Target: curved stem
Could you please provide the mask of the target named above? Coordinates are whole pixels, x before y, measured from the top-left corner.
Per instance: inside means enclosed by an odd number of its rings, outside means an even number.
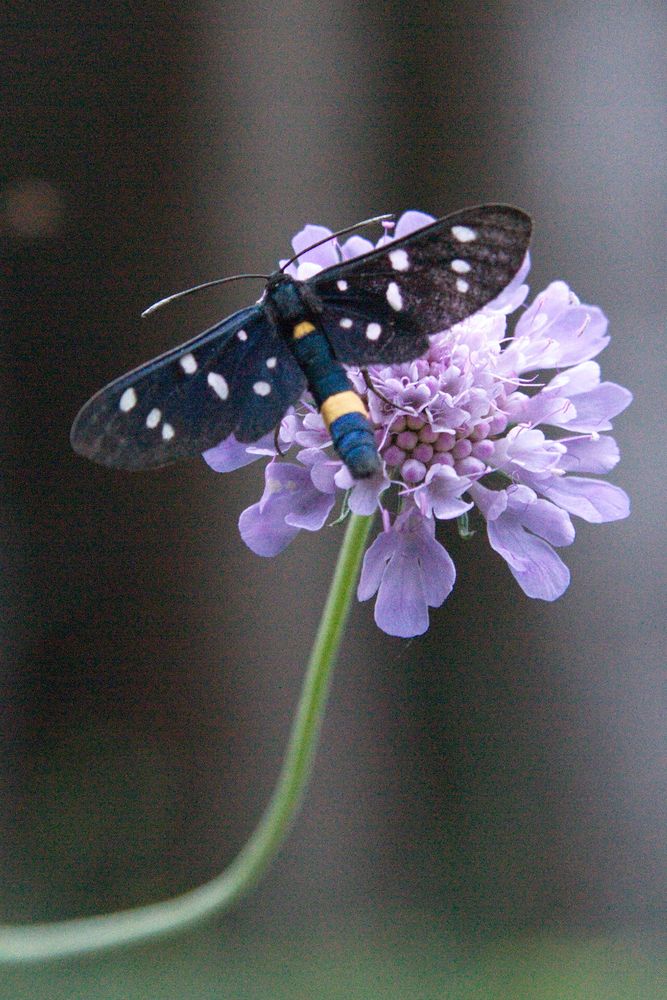
[[[281,772],[269,803],[254,832],[236,857],[224,871],[207,883],[170,900],[114,913],[44,924],[0,926],[0,962],[26,962],[67,956],[130,944],[173,933],[227,909],[257,881],[272,859],[285,837],[300,803],[310,772],[333,667],[339,647],[373,518],[351,515],[309,661]]]

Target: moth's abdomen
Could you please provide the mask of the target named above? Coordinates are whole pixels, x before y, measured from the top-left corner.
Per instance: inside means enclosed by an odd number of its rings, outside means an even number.
[[[355,479],[362,479],[370,477],[379,471],[381,464],[376,446],[372,428],[366,416],[360,412],[348,412],[332,421],[329,425],[329,430],[334,447]]]
[[[376,447],[372,428],[368,420],[363,402],[353,389],[341,364],[333,357],[330,346],[325,336],[308,321],[304,321],[294,326],[290,346],[306,377],[309,388],[331,435],[334,447],[354,478],[361,479],[373,475],[381,466]]]

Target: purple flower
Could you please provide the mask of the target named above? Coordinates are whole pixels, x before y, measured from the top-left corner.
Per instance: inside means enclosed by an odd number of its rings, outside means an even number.
[[[448,331],[434,332],[426,355],[408,363],[370,367],[371,392],[358,369],[348,369],[355,388],[367,404],[382,462],[382,471],[369,480],[355,481],[333,450],[324,422],[307,397],[280,422],[280,452],[293,451],[293,461],[278,460],[272,434],[249,446],[230,438],[203,455],[215,471],[228,471],[270,454],[263,497],[241,515],[240,528],[245,542],[259,555],[276,555],[302,530],[317,530],[325,524],[339,497],[344,497],[344,510],[366,515],[380,509],[384,528],[366,552],[358,592],[360,601],[376,595],[375,621],[387,633],[405,637],[422,633],[428,628],[429,608],[441,605],[456,579],[452,560],[435,536],[437,521],[485,524],[489,544],[504,560],[526,595],[550,601],[560,596],[569,584],[569,571],[556,551],[575,539],[571,514],[595,523],[623,518],[630,512],[626,493],[599,478],[614,468],[620,455],[610,432],[613,419],[633,398],[627,389],[603,380],[595,358],[608,343],[607,322],[599,308],[582,304],[564,282],[552,282],[522,313],[508,337],[508,320],[526,300],[529,258],[505,291],[480,311]],[[340,245],[333,239],[306,253],[288,270],[302,280],[321,269],[373,249],[371,242],[355,235]],[[376,245],[400,238],[432,221],[431,216],[407,211]],[[330,234],[324,227],[308,226],[293,239],[295,252]]]

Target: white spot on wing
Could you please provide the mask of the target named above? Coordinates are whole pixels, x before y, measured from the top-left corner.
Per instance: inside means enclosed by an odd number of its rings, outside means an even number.
[[[458,278],[456,282],[456,286],[458,291],[462,293],[466,293],[469,289],[469,284],[466,280],[462,278]]]
[[[160,409],[154,407],[149,413],[146,419],[146,426],[150,429],[154,429],[159,424],[162,415]]]
[[[277,359],[275,356],[271,356],[273,357],[269,357],[266,361],[266,364],[267,368],[271,369],[275,369],[277,364]]]
[[[169,440],[173,438],[175,433],[174,428],[168,423],[164,423],[162,429],[162,437],[165,441]]]
[[[381,324],[375,323],[370,323],[366,329],[366,336],[368,340],[372,341],[376,341],[380,337],[382,330]]]
[[[241,330],[237,332],[237,339],[242,342],[246,342],[248,338],[248,334],[245,330]]]
[[[389,252],[389,259],[394,270],[401,271],[407,271],[409,268],[409,260],[407,252],[403,249],[397,249]]]
[[[121,411],[128,412],[133,409],[137,402],[137,396],[134,388],[130,387],[124,391],[119,400],[119,407]]]
[[[262,396],[267,396],[271,391],[271,386],[268,382],[260,380],[254,383],[253,390],[257,395]]]
[[[460,242],[464,243],[472,241],[477,238],[477,234],[475,230],[463,225],[454,225],[451,230],[453,236]]]
[[[395,311],[400,311],[403,307],[403,302],[401,294],[397,284],[394,282],[390,282],[387,288],[386,297],[389,304]]]
[[[460,274],[464,274],[468,273],[471,269],[471,265],[466,261],[459,259],[453,259],[450,265],[451,269],[456,273]]]
[[[187,374],[194,374],[197,370],[198,367],[197,362],[193,354],[190,353],[183,356],[180,360],[180,364],[183,370]]]
[[[207,382],[211,388],[222,401],[226,400],[229,394],[229,390],[227,382],[223,376],[215,372],[210,372],[207,377]]]
[[[336,284],[337,284],[337,288],[341,291],[345,291],[348,289],[348,285],[347,281],[343,280],[339,280]]]
[[[349,329],[353,327],[353,320],[349,318],[344,318],[340,320],[340,324],[341,328],[345,329]]]

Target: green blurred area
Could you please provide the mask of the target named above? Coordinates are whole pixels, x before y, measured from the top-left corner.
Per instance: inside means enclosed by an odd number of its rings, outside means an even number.
[[[251,939],[226,926],[190,935],[174,944],[147,947],[113,955],[2,971],[1,1000],[187,1000],[283,1000],[338,1000],[388,998],[423,1000],[660,1000],[667,997],[667,962],[660,944],[630,937],[548,936],[510,938],[467,951],[456,946],[441,927],[421,916],[410,919],[403,912],[381,928],[364,926],[320,933],[313,937],[291,935],[281,940]]]

